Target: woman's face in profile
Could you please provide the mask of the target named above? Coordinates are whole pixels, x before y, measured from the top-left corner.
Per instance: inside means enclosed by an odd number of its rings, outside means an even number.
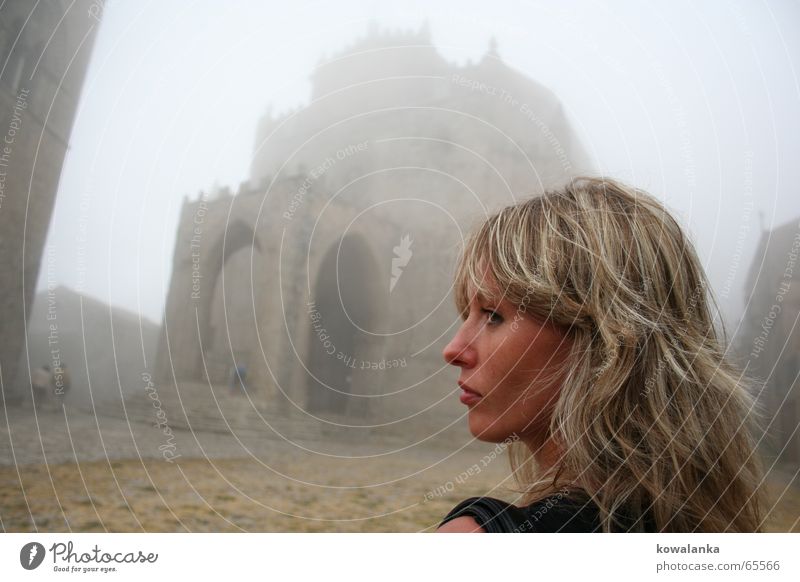
[[[560,385],[551,375],[553,368],[562,361],[569,349],[569,341],[555,327],[537,322],[508,301],[490,302],[472,293],[468,315],[456,334],[443,351],[445,361],[462,369],[459,380],[461,401],[469,407],[469,427],[472,434],[481,441],[498,442],[515,435],[534,449],[545,443],[550,418]]]

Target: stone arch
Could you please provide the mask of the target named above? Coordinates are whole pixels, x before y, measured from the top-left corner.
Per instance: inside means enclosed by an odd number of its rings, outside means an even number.
[[[206,278],[204,285],[210,291],[201,296],[199,310],[199,332],[205,353],[213,346],[214,339],[219,331],[214,329],[213,324],[212,311],[215,299],[215,290],[220,279],[226,264],[230,258],[245,249],[249,250],[249,262],[256,260],[256,251],[261,255],[262,247],[252,227],[241,220],[234,220],[225,230],[216,243],[209,250],[203,263],[202,275]],[[206,354],[198,353],[198,361],[194,368],[196,380],[205,380],[205,369],[209,364],[204,365],[203,359]],[[209,381],[216,382],[224,381],[225,370],[208,370]],[[237,283],[251,285],[249,269]]]
[[[380,270],[370,245],[360,233],[350,233],[332,244],[321,259],[312,293],[312,303],[308,310],[310,330],[306,355],[309,374],[305,383],[306,409],[315,414],[331,413],[365,416],[369,410],[368,399],[353,395],[369,393],[369,386],[363,381],[362,362],[371,360],[380,350],[382,338],[369,332],[379,327],[379,292]]]

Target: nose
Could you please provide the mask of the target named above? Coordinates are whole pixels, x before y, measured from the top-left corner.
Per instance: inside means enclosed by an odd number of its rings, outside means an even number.
[[[462,325],[456,334],[443,350],[443,356],[446,362],[452,365],[465,368],[471,367],[475,365],[477,358],[477,352],[473,344],[472,338],[467,335],[466,325]]]

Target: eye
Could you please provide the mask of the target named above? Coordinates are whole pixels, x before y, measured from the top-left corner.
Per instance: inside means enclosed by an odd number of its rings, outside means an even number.
[[[503,319],[501,315],[495,311],[490,309],[481,309],[482,312],[489,315],[489,325],[497,325],[503,322]]]

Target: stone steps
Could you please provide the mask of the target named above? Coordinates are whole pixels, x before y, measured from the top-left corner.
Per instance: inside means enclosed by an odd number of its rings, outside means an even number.
[[[157,401],[146,392],[126,397],[123,404],[100,404],[95,407],[96,414],[128,419],[133,421],[154,424],[159,421],[159,417],[171,427],[202,432],[234,433],[256,433],[267,438],[312,441],[338,440],[346,442],[351,440],[368,438],[377,429],[344,429],[313,418],[298,411],[293,414],[282,414],[270,410],[261,402],[251,401],[245,397],[230,397],[225,389],[214,389],[198,384],[182,384],[179,390],[174,387],[165,387],[158,391]]]
[[[226,388],[214,388],[198,383],[186,383],[177,388],[171,385],[160,386],[157,391],[143,391],[125,398],[123,403],[102,403],[95,406],[96,414],[154,425],[160,420],[172,428],[223,434],[234,433],[243,437],[313,443],[363,443],[378,442],[383,446],[407,446],[440,430],[446,423],[417,419],[384,427],[354,428],[342,427],[314,418],[295,409],[288,413],[271,410],[264,401],[251,400],[243,396],[231,396]],[[468,436],[461,427],[449,429],[429,439],[424,446],[445,447],[461,446]],[[340,418],[339,424],[355,424],[352,419]]]
[[[209,386],[188,383],[181,385],[179,390],[174,386],[160,387],[158,391],[143,391],[126,397],[123,403],[106,403],[96,406],[96,413],[114,417],[126,417],[130,420],[152,424],[163,422],[174,428],[201,431],[229,433],[233,430],[238,431],[269,429],[265,421],[270,425],[281,426],[291,423],[305,437],[316,436],[317,431],[307,423],[302,423],[294,419],[286,419],[243,397],[231,398],[225,389],[215,388],[213,392]]]

